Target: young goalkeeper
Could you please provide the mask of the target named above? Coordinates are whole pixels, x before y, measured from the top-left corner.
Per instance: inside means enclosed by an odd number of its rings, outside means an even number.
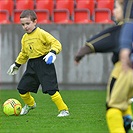
[[[20,18],[21,24],[26,33],[23,36],[21,41],[22,45],[21,51],[16,59],[14,64],[12,64],[7,72],[9,75],[13,75],[17,74],[19,67],[27,62],[27,67],[19,83],[17,88],[23,101],[24,101],[25,105],[22,109],[20,115],[24,115],[28,113],[30,110],[35,108],[36,107],[36,103],[33,97],[34,96],[31,96],[30,92],[37,93],[40,84],[42,87],[42,92],[50,95],[52,100],[55,104],[60,112],[59,113],[57,117],[61,117],[68,116],[69,114],[68,108],[66,104],[64,102],[59,92],[56,73],[54,62],[56,59],[56,54],[59,54],[62,49],[61,43],[50,34],[42,29],[36,26],[37,22],[37,18],[36,13],[32,10],[25,10],[21,13]]]

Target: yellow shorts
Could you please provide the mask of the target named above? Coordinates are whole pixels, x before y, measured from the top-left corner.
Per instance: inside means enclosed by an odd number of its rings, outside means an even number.
[[[129,102],[129,100],[132,96],[133,98],[133,70],[130,70],[126,72],[126,73],[122,71],[122,67],[120,62],[117,62],[114,66],[114,68],[111,73],[108,83],[107,90],[107,95],[106,100],[107,104],[107,108],[114,107],[112,108],[117,108],[123,111],[124,111],[128,108]]]

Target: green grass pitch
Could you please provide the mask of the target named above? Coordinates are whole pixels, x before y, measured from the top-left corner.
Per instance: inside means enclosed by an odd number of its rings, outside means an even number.
[[[0,93],[0,102],[1,106],[0,111],[0,133],[109,133],[106,122],[105,117],[106,107],[105,109],[106,90],[61,90],[60,92],[64,100],[68,106],[70,112],[70,116],[63,118],[59,118],[57,117],[58,111],[56,107],[52,101],[51,100],[50,96],[46,94],[43,94],[40,89],[37,94],[31,94],[33,95],[35,99],[37,104],[37,108],[33,110],[30,111],[27,115],[23,116],[7,116],[3,113],[2,109],[2,105],[4,101],[10,98],[15,98],[17,99],[24,105],[17,91],[18,90],[1,90]]]

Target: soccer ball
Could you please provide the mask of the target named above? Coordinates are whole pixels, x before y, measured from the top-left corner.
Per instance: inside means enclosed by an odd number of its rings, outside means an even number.
[[[3,112],[8,116],[14,115],[17,116],[19,115],[22,109],[22,107],[21,103],[17,100],[13,98],[6,100],[3,105]]]

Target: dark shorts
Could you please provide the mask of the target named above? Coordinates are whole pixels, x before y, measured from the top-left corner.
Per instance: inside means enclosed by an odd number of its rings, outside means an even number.
[[[48,63],[47,65],[43,59],[43,57],[41,57],[34,59],[30,59],[27,63],[27,67],[25,72],[22,77],[19,83],[17,88],[19,91],[20,92],[32,92],[37,93],[39,87],[41,84],[42,90],[43,93],[47,93],[47,91],[53,90],[58,91],[58,86],[56,73],[54,64],[53,63],[49,65]]]

